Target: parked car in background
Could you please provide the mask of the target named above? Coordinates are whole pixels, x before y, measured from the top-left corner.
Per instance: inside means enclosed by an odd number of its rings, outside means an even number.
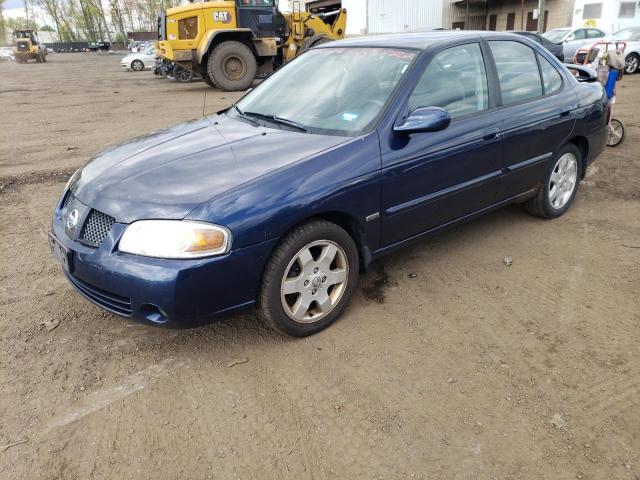
[[[630,74],[634,73],[640,70],[640,25],[638,26],[629,27],[619,31],[612,36],[612,41],[626,41],[625,56],[625,73]]]
[[[121,67],[126,70],[142,71],[142,70],[154,68],[156,63],[155,47],[152,47],[141,53],[133,53],[126,56],[121,60]]]
[[[606,35],[606,32],[597,28],[585,27],[576,29],[566,28],[558,28],[547,31],[543,35],[546,39],[557,45],[561,45],[563,48],[564,61],[571,63],[576,53],[581,47],[591,45],[597,40],[603,39]]]
[[[342,314],[357,288],[359,274],[374,259],[428,235],[512,203],[523,203],[530,214],[547,219],[561,217],[570,207],[587,168],[606,146],[609,103],[600,82],[579,83],[564,65],[540,45],[518,35],[492,32],[449,31],[430,33],[363,37],[325,43],[290,61],[228,109],[207,117],[156,132],[103,152],[72,175],[54,210],[49,239],[53,255],[60,261],[66,278],[81,295],[108,311],[151,324],[167,326],[192,326],[255,304],[265,321],[277,330],[293,336],[311,335],[330,325]]]
[[[3,47],[1,48],[0,49],[0,62],[3,61],[15,61],[15,57],[12,51],[11,52],[11,47]]]
[[[89,42],[88,45],[88,49],[91,51],[109,51],[111,47],[111,46],[110,42],[104,41],[101,41],[97,42]]]
[[[524,36],[540,44],[549,51],[557,58],[562,62],[565,62],[563,48],[562,46],[552,42],[543,36],[535,32],[525,31],[513,31],[510,33],[514,33],[519,35]]]

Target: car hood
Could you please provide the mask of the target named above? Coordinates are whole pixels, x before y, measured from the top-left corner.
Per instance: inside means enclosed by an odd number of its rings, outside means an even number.
[[[345,137],[308,134],[294,131],[268,128],[232,119],[223,114],[177,125],[163,131],[155,132],[102,152],[81,169],[71,188],[75,196],[83,203],[112,216],[119,222],[127,223],[144,218],[183,218],[196,206],[237,186],[346,141]]]

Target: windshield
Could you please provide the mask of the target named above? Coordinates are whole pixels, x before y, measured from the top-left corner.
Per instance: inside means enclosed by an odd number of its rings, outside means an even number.
[[[627,28],[619,31],[613,35],[613,40],[628,41],[640,41],[640,29]]]
[[[553,43],[557,43],[563,40],[564,36],[571,31],[569,30],[571,29],[553,29],[543,34],[543,36]]]
[[[152,47],[148,49],[145,53],[147,55],[154,55],[154,53],[155,47]]]
[[[297,128],[316,133],[343,135],[357,135],[366,130],[377,118],[391,94],[417,54],[414,50],[383,48],[322,48],[309,51],[277,71],[257,88],[239,101],[234,115],[240,115],[265,121],[265,117],[284,120],[297,124]]]

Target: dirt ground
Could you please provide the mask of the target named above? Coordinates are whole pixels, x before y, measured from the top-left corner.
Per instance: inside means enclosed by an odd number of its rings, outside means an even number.
[[[621,147],[607,150],[590,170],[573,207],[562,219],[547,222],[530,217],[515,205],[377,261],[361,281],[359,291],[343,318],[328,330],[302,341],[282,337],[263,326],[253,311],[201,329],[174,331],[140,325],[101,311],[74,292],[49,253],[46,237],[53,206],[70,174],[100,150],[137,135],[174,124],[226,106],[239,96],[206,88],[202,81],[185,85],[154,78],[150,72],[121,72],[118,55],[52,54],[47,64],[0,64],[0,479],[371,479],[375,478],[460,479],[640,479],[640,127],[640,75],[624,77],[615,114],[626,123],[627,138]],[[505,256],[514,258],[510,268],[502,262]]]

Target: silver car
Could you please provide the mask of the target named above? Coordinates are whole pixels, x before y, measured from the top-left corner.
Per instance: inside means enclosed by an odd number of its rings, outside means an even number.
[[[612,41],[626,41],[625,56],[625,73],[630,74],[634,73],[640,70],[640,25],[638,26],[629,27],[619,31],[612,36]]]
[[[598,40],[602,39],[606,36],[606,32],[597,28],[586,27],[577,29],[567,28],[560,28],[549,30],[542,35],[554,44],[563,45],[564,61],[568,63],[573,63],[574,56],[581,47],[589,46]]]

